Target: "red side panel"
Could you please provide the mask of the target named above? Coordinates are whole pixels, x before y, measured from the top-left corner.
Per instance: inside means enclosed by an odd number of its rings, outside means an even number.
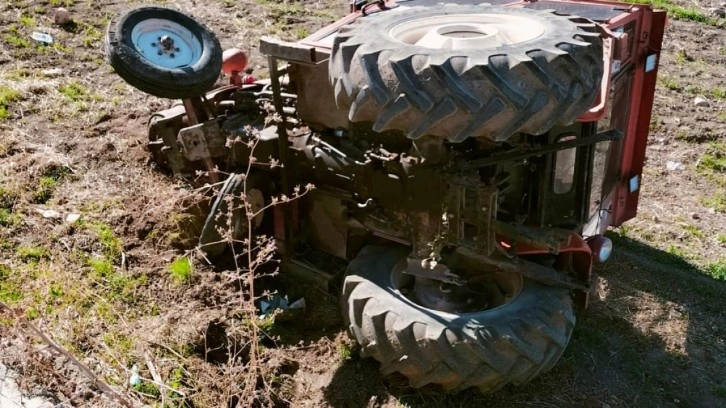
[[[612,225],[617,226],[636,216],[646,148],[657,76],[661,47],[666,20],[666,12],[644,9],[640,26],[639,45],[636,51],[637,63],[635,70],[634,84],[631,103],[632,108],[624,141],[620,171],[620,180],[616,190]]]

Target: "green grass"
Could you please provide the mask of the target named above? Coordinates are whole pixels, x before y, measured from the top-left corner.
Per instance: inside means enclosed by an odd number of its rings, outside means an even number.
[[[713,208],[716,212],[726,212],[726,193],[723,191],[719,191],[709,197],[701,198],[701,204],[709,208]]]
[[[687,225],[683,226],[683,228],[688,234],[689,236],[697,238],[701,238],[704,236],[703,231],[700,230],[697,226],[691,225]]]
[[[650,5],[657,9],[661,9],[667,11],[669,17],[676,19],[704,23],[708,25],[719,27],[724,25],[724,19],[713,18],[707,15],[695,8],[688,7],[684,8],[675,4],[669,0],[628,0],[629,3],[642,4]]]
[[[717,280],[726,281],[726,259],[709,264],[706,268],[706,270],[710,276]]]
[[[103,248],[103,254],[110,259],[116,259],[123,251],[123,244],[121,240],[114,232],[110,226],[101,222],[96,222],[94,223],[81,223],[88,229],[96,233],[99,241]]]
[[[50,258],[50,252],[45,248],[34,246],[19,246],[16,250],[16,256],[24,262],[29,263],[36,263],[42,260]]]
[[[6,208],[0,208],[0,226],[10,227],[20,225],[22,222],[22,218],[17,214]]]
[[[37,187],[34,193],[33,198],[33,202],[36,203],[43,204],[49,201],[57,184],[57,180],[51,176],[45,176],[40,179]]]
[[[36,22],[35,18],[26,15],[22,15],[19,19],[20,24],[24,26],[32,28],[36,26]]]
[[[23,294],[18,284],[13,278],[13,271],[8,267],[0,264],[0,301],[11,303],[15,303],[23,298]]]
[[[678,82],[676,78],[670,76],[662,75],[658,75],[657,82],[666,88],[675,91],[679,92],[684,89],[682,85]]]
[[[0,86],[0,122],[10,117],[11,113],[8,109],[11,103],[18,101],[20,98],[20,93],[17,91],[7,86]]]
[[[58,90],[63,95],[70,100],[74,102],[81,102],[86,101],[89,97],[89,91],[85,86],[74,81],[66,85],[60,86]]]
[[[173,279],[178,283],[188,283],[191,279],[193,271],[191,263],[187,257],[183,257],[176,260],[170,264],[168,269]]]
[[[722,233],[720,233],[716,235],[716,240],[717,242],[722,244],[726,244],[726,234]]]
[[[702,157],[699,166],[713,171],[720,172],[726,172],[726,155],[721,152],[715,153],[705,153]]]

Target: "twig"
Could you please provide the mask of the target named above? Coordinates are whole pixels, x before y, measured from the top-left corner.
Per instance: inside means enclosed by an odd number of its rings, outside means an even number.
[[[112,389],[105,383],[98,378],[93,372],[66,350],[58,345],[23,316],[19,314],[12,308],[0,300],[0,307],[9,311],[15,319],[40,338],[51,348],[68,359],[83,373],[102,391],[126,407],[133,408],[132,403]]]

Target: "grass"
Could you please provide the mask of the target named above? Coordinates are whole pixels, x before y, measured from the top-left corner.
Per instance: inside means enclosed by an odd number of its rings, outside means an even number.
[[[51,176],[44,176],[39,180],[38,185],[34,193],[33,198],[33,203],[43,204],[49,201],[57,184],[57,179]]]
[[[726,259],[720,260],[712,263],[707,266],[706,270],[710,276],[717,280],[726,281]]]
[[[16,256],[24,262],[29,263],[36,263],[42,260],[50,258],[50,253],[46,248],[35,246],[19,246],[16,250]]]
[[[10,117],[11,113],[8,109],[11,103],[18,101],[20,98],[20,93],[12,88],[5,86],[0,86],[0,122]]]
[[[726,212],[726,192],[720,191],[709,197],[705,197],[700,200],[703,205],[709,208],[713,208],[716,212]]]
[[[703,231],[698,228],[697,226],[691,225],[687,225],[683,226],[683,228],[688,234],[691,237],[698,238],[702,238],[704,235]]]
[[[650,5],[657,9],[661,9],[667,11],[669,17],[679,20],[683,20],[704,23],[711,26],[720,27],[724,25],[724,19],[715,18],[709,16],[695,8],[687,7],[682,7],[669,0],[629,0],[628,3],[643,4]]]
[[[187,257],[183,257],[174,261],[169,265],[168,270],[175,282],[182,284],[190,282],[192,277],[193,271],[191,263]]]
[[[90,94],[88,90],[85,86],[74,81],[68,84],[60,86],[58,90],[61,94],[70,100],[77,103],[86,101]]]

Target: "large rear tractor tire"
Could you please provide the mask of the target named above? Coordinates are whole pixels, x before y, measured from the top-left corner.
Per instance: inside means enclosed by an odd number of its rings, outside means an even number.
[[[212,87],[221,74],[222,58],[222,49],[216,36],[206,27],[187,15],[174,10],[157,7],[140,7],[112,19],[108,27],[105,41],[108,60],[118,75],[122,77],[127,83],[148,94],[163,98],[180,99],[195,97],[202,95]]]
[[[603,46],[596,24],[578,17],[556,15],[552,12],[531,9],[465,5],[447,5],[432,7],[406,7],[370,15],[342,28],[335,38],[329,65],[330,78],[338,107],[347,110],[350,122],[372,122],[373,131],[399,130],[413,140],[427,134],[443,137],[458,143],[469,137],[483,137],[496,141],[506,140],[517,132],[542,134],[556,124],[570,124],[592,106],[603,74]]]
[[[559,359],[570,339],[576,321],[569,290],[544,285],[516,275],[502,274],[499,278],[492,276],[496,293],[488,292],[494,307],[463,313],[444,312],[421,306],[410,289],[411,276],[401,273],[409,250],[405,248],[386,246],[368,246],[351,262],[343,288],[342,303],[344,320],[353,336],[362,347],[361,354],[379,360],[383,375],[398,372],[409,378],[412,387],[420,387],[429,384],[439,384],[447,391],[456,391],[475,386],[483,392],[492,392],[508,384],[520,385],[528,382],[538,375],[550,369]]]

